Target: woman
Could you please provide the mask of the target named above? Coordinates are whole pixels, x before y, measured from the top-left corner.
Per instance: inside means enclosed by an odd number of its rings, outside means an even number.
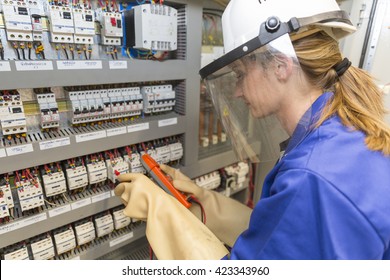
[[[355,30],[344,13],[340,12],[335,1],[276,1],[232,0],[224,13],[223,23],[226,54],[200,71],[206,82],[216,108],[238,154],[253,161],[274,160],[276,152],[275,145],[289,137],[288,145],[283,155],[265,179],[262,196],[253,210],[216,193],[200,189],[179,171],[163,165],[162,169],[173,177],[175,187],[198,198],[207,214],[206,228],[173,198],[160,190],[146,177],[136,174],[123,175],[119,181],[131,181],[119,185],[115,191],[127,206],[124,213],[132,217],[147,220],[146,234],[158,258],[165,259],[216,259],[220,258],[243,259],[390,259],[390,145],[390,130],[384,122],[384,110],[381,93],[366,72],[352,66],[348,59],[343,60],[336,40]],[[303,7],[296,18],[290,13],[295,13],[294,4]],[[232,248],[229,253],[220,241]]]

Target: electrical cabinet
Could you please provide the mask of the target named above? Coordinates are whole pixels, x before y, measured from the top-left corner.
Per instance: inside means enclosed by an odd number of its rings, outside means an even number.
[[[173,50],[167,59],[134,59],[126,54],[126,49],[120,49],[123,39],[123,18],[116,13],[111,14],[103,11],[94,15],[88,8],[71,11],[63,6],[45,6],[46,16],[42,17],[43,7],[34,12],[30,10],[18,12],[21,24],[26,21],[26,28],[12,27],[7,34],[4,29],[0,29],[0,39],[4,46],[8,36],[24,36],[27,43],[35,31],[43,38],[40,42],[32,38],[38,59],[0,60],[1,81],[0,91],[16,90],[31,93],[31,89],[49,89],[32,93],[40,98],[34,108],[28,101],[25,107],[38,112],[38,125],[22,125],[26,136],[0,140],[0,174],[19,173],[22,179],[22,170],[30,170],[30,178],[35,178],[34,172],[39,172],[43,179],[19,180],[20,194],[18,198],[27,210],[33,207],[38,210],[25,216],[22,211],[17,211],[0,224],[0,246],[4,259],[27,259],[35,256],[40,259],[50,258],[65,259],[98,259],[145,238],[145,227],[143,223],[132,221],[120,214],[122,203],[113,193],[114,165],[127,173],[126,165],[132,171],[142,172],[136,155],[131,153],[119,154],[113,162],[103,152],[151,141],[176,137],[181,141],[158,146],[154,151],[160,162],[175,161],[178,167],[192,179],[236,162],[236,158],[230,149],[199,160],[198,129],[199,112],[201,33],[202,1],[192,0],[174,0],[163,2],[173,10],[177,19],[177,27],[167,43],[159,48]],[[1,191],[5,194],[0,200],[0,206],[7,210],[16,203],[9,196],[9,184],[4,176],[4,182],[0,180]],[[102,89],[85,91],[83,96],[78,95],[74,87],[116,84],[112,92]],[[91,46],[92,59],[78,60],[76,42]],[[104,122],[106,106],[114,106],[121,121]],[[94,154],[103,154],[104,159],[95,162],[81,161]],[[92,33],[92,22],[100,19],[100,33]],[[62,100],[53,99],[51,90],[56,90],[61,87]],[[113,51],[117,45],[119,56],[106,56],[106,50]],[[8,8],[3,10],[6,26],[14,15],[8,16]],[[43,55],[39,50],[40,44],[52,47]],[[96,187],[79,194],[88,183],[93,183]],[[72,192],[71,198],[61,197],[64,192]],[[86,118],[95,125],[83,124]],[[167,31],[172,24],[171,18],[167,22]],[[78,114],[84,111],[89,113],[80,118]],[[5,49],[9,54],[12,49],[9,44]],[[149,40],[163,41],[158,36]],[[27,14],[33,20],[27,24]],[[58,197],[55,204],[50,197]],[[148,104],[147,111],[139,112]],[[56,51],[64,52],[56,57]],[[1,212],[2,219],[8,215]],[[25,239],[29,241],[28,247],[24,243]],[[60,51],[54,48],[61,44]],[[70,109],[65,115],[64,108]],[[65,41],[67,47],[61,48]],[[97,36],[102,40],[95,40]]]

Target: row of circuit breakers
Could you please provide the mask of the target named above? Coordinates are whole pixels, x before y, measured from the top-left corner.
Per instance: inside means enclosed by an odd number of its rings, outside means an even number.
[[[159,163],[171,164],[175,163],[183,157],[183,147],[178,137],[173,136],[166,138],[120,148],[112,150],[65,160],[61,162],[54,162],[37,167],[20,170],[11,173],[0,175],[0,217],[1,221],[6,222],[15,210],[14,207],[18,204],[19,209],[22,213],[26,211],[39,208],[45,204],[45,201],[55,202],[56,199],[60,199],[65,195],[75,195],[94,187],[102,186],[107,184],[113,188],[118,175],[131,172],[140,173],[146,173],[140,160],[142,154],[147,153],[151,156]],[[14,203],[16,199],[18,203]]]
[[[69,89],[66,93],[68,99],[67,104],[69,113],[68,118],[71,125],[90,124],[95,124],[118,119],[128,119],[137,116],[172,111],[176,101],[176,95],[171,84],[164,85],[102,89],[73,91]],[[14,136],[21,137],[25,137],[27,130],[27,123],[22,100],[20,95],[16,90],[0,92],[0,124],[3,137],[10,139]],[[60,115],[57,101],[54,92],[36,94],[40,117],[40,125],[42,129],[53,129],[60,127]]]
[[[135,1],[131,3],[121,3],[120,7],[113,1],[106,1],[104,6],[101,1],[92,2],[77,0],[73,1],[21,0],[0,0],[0,6],[3,16],[3,27],[6,31],[6,38],[11,44],[13,48],[22,50],[34,47],[38,59],[45,59],[43,52],[44,32],[49,32],[49,42],[56,44],[70,44],[90,45],[95,44],[95,35],[99,34],[97,44],[104,46],[123,46],[140,50],[173,51],[177,49],[177,10],[172,7],[160,4],[148,4],[138,5]]]
[[[7,247],[2,251],[2,258],[6,260],[21,260],[32,259],[39,260],[44,259],[61,258],[61,255],[71,258],[78,254],[75,249],[81,246],[87,246],[91,243],[118,230],[129,230],[129,225],[133,222],[137,223],[137,221],[125,216],[123,211],[124,206],[120,205],[109,210],[102,212],[90,217],[84,218],[71,224],[60,227],[51,231]],[[233,189],[242,188],[248,178],[249,168],[248,163],[240,162],[194,179],[195,183],[204,188],[217,190],[225,194],[227,189]]]

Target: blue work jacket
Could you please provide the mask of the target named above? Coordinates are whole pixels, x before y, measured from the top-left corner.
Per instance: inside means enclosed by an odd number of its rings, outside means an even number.
[[[303,260],[316,259],[390,259],[390,158],[385,156],[380,152],[369,150],[365,144],[365,136],[362,132],[343,125],[338,116],[331,117],[317,128],[313,128],[324,105],[333,93],[324,93],[313,104],[310,111],[311,129],[298,126],[294,132],[284,155],[267,176],[264,183],[262,196],[252,212],[248,229],[241,234],[235,243],[230,254],[230,259],[299,259]]]

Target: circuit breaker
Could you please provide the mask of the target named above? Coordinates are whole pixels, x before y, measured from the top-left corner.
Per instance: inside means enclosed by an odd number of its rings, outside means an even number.
[[[65,6],[53,5],[47,5],[47,11],[50,23],[50,41],[53,43],[74,43],[74,35],[75,31],[74,27],[73,12],[70,6],[63,5]]]
[[[144,112],[148,114],[151,113],[161,112],[168,111],[172,111],[175,104],[176,103],[175,98],[175,92],[172,88],[172,85],[167,84],[167,85],[150,86],[146,86],[141,88],[141,92],[143,96],[144,104]]]
[[[74,42],[78,44],[94,44],[95,26],[94,20],[95,21],[94,11],[89,9],[78,8],[73,9],[74,25]]]
[[[145,4],[133,7],[133,9],[125,12],[127,47],[132,48],[159,51],[172,51],[177,49],[177,28],[178,24],[177,19],[177,10],[172,7],[164,5]]]
[[[59,127],[60,123],[60,117],[58,105],[55,98],[55,94],[53,93],[45,93],[41,94],[37,94],[37,99],[40,112],[40,125],[42,129],[50,129]]]
[[[27,2],[26,0],[12,1],[5,0],[1,0],[2,5],[5,24],[5,27],[7,31],[7,41],[25,41],[29,42],[33,41],[32,30],[32,23],[30,11],[26,4]]]
[[[100,23],[101,27],[101,44],[108,46],[119,46],[122,44],[123,30],[122,17],[121,13],[117,12],[109,12],[98,10],[97,13],[97,18]]]

